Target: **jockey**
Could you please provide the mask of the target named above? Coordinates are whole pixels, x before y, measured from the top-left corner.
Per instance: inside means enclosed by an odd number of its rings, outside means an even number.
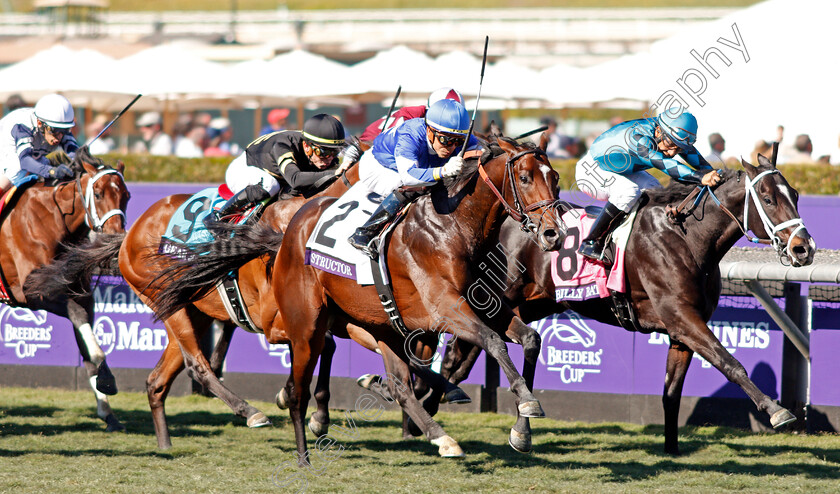
[[[72,160],[75,156],[75,152],[79,147],[70,129],[75,125],[73,107],[65,97],[57,94],[50,94],[42,97],[33,108],[21,108],[10,113],[0,120],[0,169],[4,172],[0,176],[0,188],[4,194],[13,185],[20,185],[28,175],[34,174],[46,178],[55,178],[62,180],[72,178],[75,174],[65,163],[53,168],[46,156],[58,148],[62,149]]]
[[[344,172],[351,165],[351,160],[345,160],[336,168],[338,153],[346,146],[344,128],[336,118],[326,114],[318,114],[306,120],[303,131],[284,130],[260,136],[248,145],[243,153],[231,162],[226,171],[226,183],[232,191],[238,191],[214,215],[207,216],[207,223],[218,220],[225,216],[240,212],[261,201],[281,192],[292,195],[311,195],[321,190]]]
[[[376,138],[370,152],[363,155],[359,163],[360,179],[370,191],[386,197],[363,226],[359,227],[348,240],[352,245],[374,259],[378,254],[371,242],[379,233],[413,197],[399,188],[404,185],[413,187],[431,185],[446,177],[453,177],[459,174],[465,162],[458,154],[465,142],[470,125],[469,114],[462,104],[452,99],[443,99],[432,104],[424,119],[416,118],[408,120],[398,127],[391,128]],[[480,145],[476,136],[471,136],[466,148],[473,149]]]
[[[662,113],[656,118],[648,118],[623,122],[606,131],[595,140],[588,153],[579,160],[576,166],[576,182],[579,189],[595,199],[608,201],[593,225],[588,237],[582,241],[577,253],[595,260],[601,260],[605,239],[610,231],[621,222],[637,203],[643,189],[662,187],[658,181],[645,170],[652,168],[660,169],[672,178],[681,182],[712,186],[720,182],[720,176],[694,147],[698,127],[696,118],[690,112],[671,109]]]
[[[401,108],[392,114],[388,126],[389,129],[400,125],[406,120],[425,117],[427,111],[434,103],[443,99],[452,99],[464,105],[463,96],[456,90],[449,87],[443,87],[434,91],[430,94],[426,105],[412,106]],[[361,142],[372,143],[382,130],[383,117],[374,122],[367,127],[360,137]]]

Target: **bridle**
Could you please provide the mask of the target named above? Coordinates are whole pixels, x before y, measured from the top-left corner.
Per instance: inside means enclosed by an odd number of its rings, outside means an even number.
[[[799,217],[788,220],[778,224],[774,224],[767,215],[758,196],[755,186],[765,176],[780,173],[778,169],[764,170],[751,180],[745,181],[745,196],[743,222],[738,219],[731,211],[722,204],[709,186],[698,187],[674,210],[669,211],[669,216],[677,218],[688,215],[701,201],[703,196],[708,193],[715,202],[738,226],[749,242],[760,244],[772,245],[779,256],[781,264],[790,264],[791,242],[799,231],[805,229],[803,220]],[[746,229],[749,219],[750,202],[753,203],[765,230],[770,234],[770,239],[761,239],[750,235]],[[777,233],[788,228],[794,228],[785,246]],[[682,213],[682,208],[693,198],[694,202],[687,212]]]
[[[124,184],[124,177],[117,169],[103,167],[98,169],[97,173],[89,179],[85,193],[82,192],[81,179],[81,175],[76,176],[76,184],[77,190],[82,200],[85,212],[85,223],[93,232],[100,233],[105,222],[113,216],[117,215],[121,216],[125,225],[125,212],[118,208],[112,209],[100,217],[97,211],[93,187],[97,180],[107,175],[113,174],[117,174]]]
[[[520,228],[524,232],[536,235],[543,221],[543,217],[550,211],[555,211],[559,204],[558,199],[545,200],[530,204],[526,206],[522,198],[522,194],[514,175],[514,167],[517,160],[532,153],[536,158],[547,157],[546,153],[539,148],[525,150],[508,157],[505,164],[505,173],[501,190],[505,189],[506,182],[510,179],[513,198],[513,207],[508,203],[499,189],[495,186],[481,163],[478,166],[479,174],[498,199],[509,215],[520,224]],[[530,213],[538,209],[542,209],[538,222],[534,223]],[[563,224],[557,221],[558,228]]]

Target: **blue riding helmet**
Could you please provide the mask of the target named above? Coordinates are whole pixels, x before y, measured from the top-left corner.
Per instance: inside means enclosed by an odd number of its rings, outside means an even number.
[[[428,126],[439,132],[450,134],[467,134],[470,124],[470,117],[464,106],[460,103],[451,99],[443,99],[432,104],[426,114],[425,121]]]
[[[691,149],[696,141],[698,126],[696,118],[689,112],[684,111],[674,116],[673,109],[662,112],[657,118],[657,122],[661,130],[678,146],[683,150],[687,151]]]

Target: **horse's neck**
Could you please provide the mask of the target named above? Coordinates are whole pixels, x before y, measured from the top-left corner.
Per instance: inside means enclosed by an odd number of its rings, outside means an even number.
[[[686,225],[688,245],[699,262],[718,264],[723,257],[743,235],[738,223],[725,213],[723,209],[710,197],[705,197],[703,204],[703,208],[691,216],[700,220],[694,220],[694,224]],[[726,184],[715,191],[715,195],[721,202],[739,221],[743,220],[745,193],[743,179],[739,181],[732,177]]]
[[[449,221],[464,235],[470,236],[473,240],[475,246],[483,245],[487,240],[497,238],[504,219],[505,210],[498,198],[492,191],[489,184],[485,183],[477,170],[474,175],[475,185],[473,191],[462,199],[450,216]],[[504,180],[506,155],[502,155],[489,162],[493,165],[484,167],[492,183],[504,196],[509,185]],[[469,182],[461,188],[469,187]]]

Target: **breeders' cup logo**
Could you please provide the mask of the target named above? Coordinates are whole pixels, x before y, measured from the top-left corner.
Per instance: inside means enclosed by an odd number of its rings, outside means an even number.
[[[271,357],[276,357],[280,359],[281,363],[285,368],[289,369],[291,368],[290,351],[287,344],[269,344],[263,334],[257,335],[257,336],[262,347]]]
[[[2,327],[0,338],[3,342],[5,347],[13,349],[17,358],[22,359],[35,357],[39,350],[49,349],[51,345],[51,333],[53,329],[53,325],[45,325],[47,321],[47,312],[42,310],[34,311],[23,308],[12,308],[4,305],[0,310],[0,323]]]
[[[568,310],[566,313],[546,318],[532,324],[542,338],[542,346],[539,358],[540,363],[545,366],[548,371],[558,372],[562,383],[581,383],[587,373],[600,373],[601,357],[604,349],[592,350],[587,350],[595,346],[597,334],[578,314]]]

